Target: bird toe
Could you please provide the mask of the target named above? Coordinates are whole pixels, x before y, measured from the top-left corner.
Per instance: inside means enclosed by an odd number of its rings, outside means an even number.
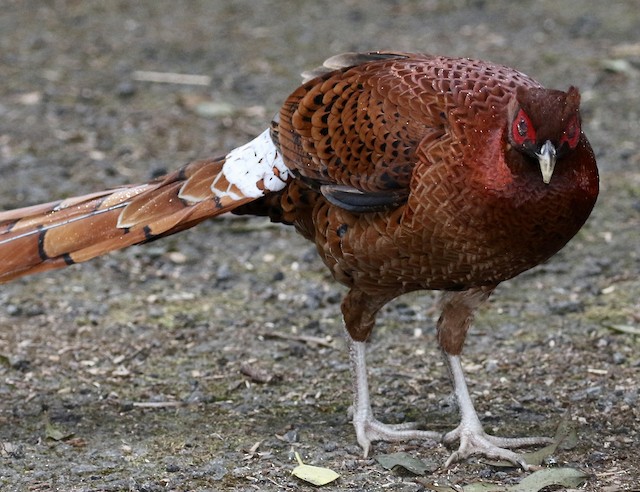
[[[507,438],[492,436],[483,432],[474,432],[458,427],[444,436],[442,442],[446,444],[450,444],[458,440],[460,441],[459,448],[451,454],[445,463],[445,469],[454,463],[467,458],[473,455],[482,456],[490,459],[507,461],[525,470],[529,470],[532,466],[527,463],[524,457],[508,448],[516,448],[533,445],[542,444],[547,444],[553,440],[543,437]]]
[[[362,447],[365,458],[369,454],[371,443],[377,441],[398,442],[403,441],[416,440],[440,442],[442,438],[441,434],[437,432],[416,429],[417,423],[411,422],[396,424],[385,424],[372,417],[362,420],[354,422],[358,443]]]

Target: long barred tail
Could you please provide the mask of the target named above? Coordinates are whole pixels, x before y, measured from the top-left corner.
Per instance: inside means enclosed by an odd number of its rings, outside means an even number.
[[[0,284],[25,275],[59,268],[83,261],[132,245],[143,243],[187,229],[206,219],[229,211],[263,196],[267,193],[282,190],[290,176],[267,130],[251,142],[232,151],[223,158],[193,162],[179,170],[146,184],[126,186],[120,188],[0,213]]]

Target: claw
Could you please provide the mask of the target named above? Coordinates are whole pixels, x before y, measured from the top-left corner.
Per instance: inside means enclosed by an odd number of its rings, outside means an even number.
[[[412,422],[392,425],[383,423],[374,418],[370,412],[366,412],[366,414],[354,418],[354,425],[358,442],[363,449],[365,458],[367,457],[370,449],[370,444],[375,441],[397,442],[400,441],[419,440],[441,442],[442,436],[439,432],[420,430],[415,429],[416,424]]]
[[[510,462],[526,471],[532,467],[525,460],[523,456],[505,448],[510,447],[516,448],[531,445],[549,443],[551,439],[544,437],[516,438],[504,438],[492,436],[487,434],[481,429],[475,429],[465,428],[461,425],[453,431],[445,435],[443,439],[443,443],[450,443],[458,439],[460,440],[460,444],[459,449],[453,452],[444,464],[446,469],[452,464],[467,458],[472,455],[481,455],[492,459],[503,460]]]

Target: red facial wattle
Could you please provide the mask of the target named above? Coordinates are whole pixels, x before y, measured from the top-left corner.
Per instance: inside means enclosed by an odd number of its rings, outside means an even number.
[[[568,122],[562,135],[559,141],[559,148],[566,144],[570,149],[574,149],[577,145],[579,141],[581,132],[579,121],[577,115],[573,115]]]

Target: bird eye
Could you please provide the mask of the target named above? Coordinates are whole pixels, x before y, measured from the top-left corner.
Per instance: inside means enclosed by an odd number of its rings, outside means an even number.
[[[580,138],[580,134],[581,132],[578,117],[574,115],[568,122],[562,135],[560,139],[560,145],[566,144],[570,148],[572,149],[576,147]]]
[[[513,121],[511,131],[511,138],[516,145],[521,146],[525,144],[525,142],[535,142],[536,138],[535,130],[527,114],[521,109],[520,109]]]
[[[517,124],[517,128],[518,134],[522,137],[526,136],[528,127],[526,121],[522,118]]]

